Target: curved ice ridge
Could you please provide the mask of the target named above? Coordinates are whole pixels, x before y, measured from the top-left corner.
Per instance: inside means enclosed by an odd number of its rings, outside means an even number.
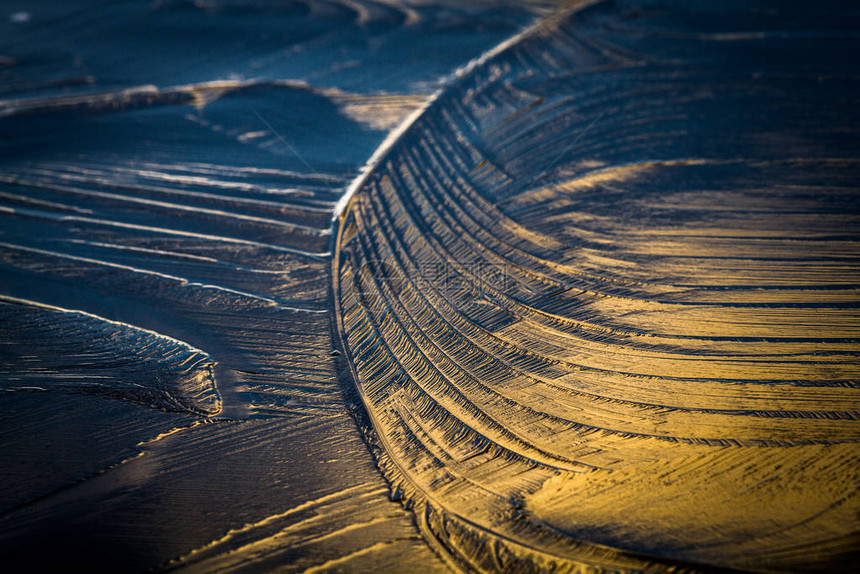
[[[0,307],[2,351],[0,355],[0,380],[4,391],[59,391],[91,394],[125,400],[163,410],[214,416],[221,411],[221,401],[213,374],[215,363],[208,354],[186,343],[162,334],[80,311],[71,310],[8,297],[0,297]]]

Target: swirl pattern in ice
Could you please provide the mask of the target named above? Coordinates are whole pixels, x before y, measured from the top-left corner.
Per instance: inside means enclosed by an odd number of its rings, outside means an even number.
[[[65,0],[58,2],[13,2],[0,12],[0,480],[0,562],[39,571],[78,569],[115,572],[332,571],[448,571],[419,535],[411,514],[389,500],[387,486],[355,425],[353,391],[339,377],[331,337],[329,281],[332,209],[394,124],[422,104],[453,69],[520,30],[537,16],[532,5],[508,0],[474,3],[451,0],[158,0],[154,2]]]

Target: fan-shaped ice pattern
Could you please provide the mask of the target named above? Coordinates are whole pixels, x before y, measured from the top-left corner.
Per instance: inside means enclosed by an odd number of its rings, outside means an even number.
[[[720,567],[775,571],[846,568],[857,560],[860,443],[860,241],[858,120],[857,15],[839,3],[605,3],[591,3],[556,17],[464,75],[417,119],[367,176],[340,218],[334,273],[338,331],[380,442],[380,457],[395,488],[415,508],[425,533],[466,569],[584,571],[678,570]]]

